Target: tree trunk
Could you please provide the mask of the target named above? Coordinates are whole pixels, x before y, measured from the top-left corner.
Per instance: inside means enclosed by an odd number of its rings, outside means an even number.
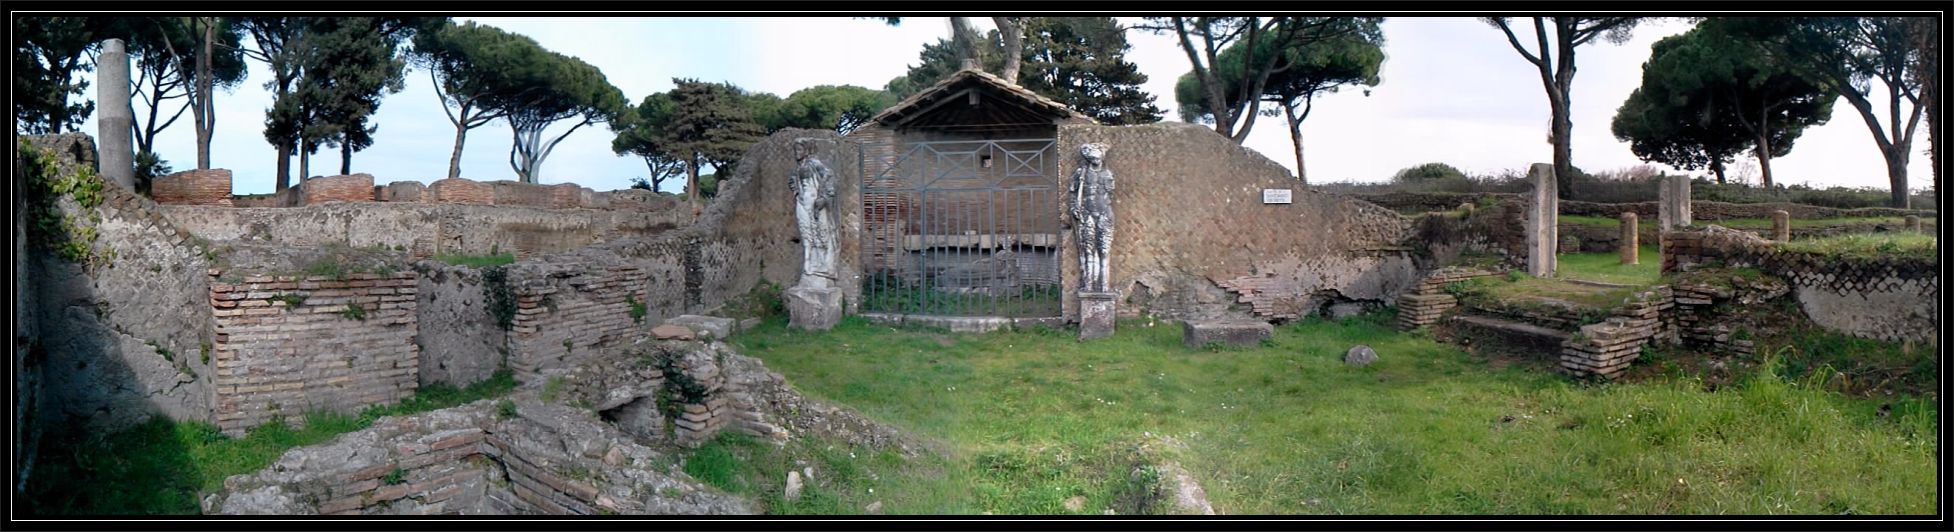
[[[1896,144],[1886,152],[1887,171],[1892,189],[1891,207],[1905,209],[1910,208],[1910,197],[1907,172],[1908,154],[1904,146]]]
[[[1023,33],[1022,27],[1010,17],[992,17],[1001,35],[1004,52],[1003,63],[999,76],[1007,81],[1017,84],[1022,61]]]
[[[447,178],[459,178],[459,164],[461,157],[467,129],[465,121],[456,125],[457,132],[455,138],[454,146],[451,153],[450,163],[447,174]]]
[[[1725,168],[1721,160],[1713,160],[1710,167],[1714,173],[1719,184],[1727,184]]]
[[[212,59],[217,21],[213,18],[206,19],[202,51],[197,60],[197,71],[195,91],[198,95],[192,105],[196,107],[197,167],[200,171],[210,169],[210,148],[214,118],[214,107],[211,103],[212,87]],[[281,181],[280,191],[284,188]]]
[[[1572,196],[1574,187],[1574,175],[1571,160],[1571,121],[1567,107],[1567,97],[1564,93],[1553,96],[1552,117],[1553,161],[1559,197],[1565,199]]]
[[[696,206],[699,194],[698,185],[698,159],[695,155],[687,164],[687,190],[686,192],[688,200]]]
[[[278,158],[277,165],[277,177],[275,191],[282,192],[290,188],[290,177],[291,163],[290,158],[293,151],[293,141],[287,140],[277,145]]]
[[[1300,132],[1301,118],[1297,115],[1293,101],[1284,100],[1283,104],[1284,112],[1291,135],[1296,163],[1296,175],[1300,183],[1307,185],[1307,180],[1305,166],[1303,140]]]
[[[978,44],[978,38],[967,17],[951,17],[952,33],[953,41],[957,48],[960,64],[960,69],[967,69],[982,70],[981,54]]]
[[[311,146],[305,146],[305,143],[301,143],[301,148],[299,154],[299,182],[301,183],[311,175],[309,171],[309,156],[313,149]]]
[[[350,175],[350,162],[353,151],[350,141],[342,141],[341,146],[342,157],[339,175]]]
[[[1759,162],[1761,185],[1767,189],[1772,188],[1774,182],[1770,165],[1771,155],[1771,148],[1767,133],[1760,130],[1754,150]]]

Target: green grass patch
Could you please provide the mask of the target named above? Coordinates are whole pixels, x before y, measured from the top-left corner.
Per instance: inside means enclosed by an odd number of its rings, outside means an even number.
[[[1596,310],[1612,309],[1621,305],[1626,298],[1634,293],[1639,287],[1616,288],[1604,287],[1575,283],[1560,279],[1525,276],[1517,280],[1482,282],[1480,294],[1505,303],[1550,302],[1563,302],[1573,306]]]
[[[515,256],[513,252],[485,255],[462,255],[442,254],[436,255],[435,259],[449,264],[481,268],[511,264],[515,262]]]
[[[1875,234],[1854,234],[1792,241],[1782,244],[1782,250],[1840,257],[1866,258],[1897,257],[1928,259],[1937,259],[1937,237],[1931,234],[1911,233],[1879,233]]]
[[[1877,416],[1878,403],[1828,392],[1767,373],[1712,393],[1688,380],[1587,385],[1518,364],[1497,370],[1454,347],[1396,332],[1377,316],[1340,322],[1309,321],[1279,328],[1269,345],[1215,353],[1182,349],[1180,326],[1123,320],[1113,338],[1081,344],[1070,335],[1029,330],[967,335],[879,326],[851,317],[825,335],[791,333],[776,319],[734,341],[810,394],[838,401],[950,447],[940,472],[914,471],[859,457],[853,460],[871,480],[850,487],[905,498],[884,500],[889,513],[1065,514],[1064,500],[1085,497],[1084,513],[1096,515],[1132,500],[1136,444],[1169,435],[1188,447],[1179,457],[1222,511],[1231,514],[1926,514],[1935,511],[1937,463],[1936,413],[1930,403]],[[1382,360],[1362,368],[1344,365],[1340,357],[1354,343],[1372,346]],[[858,498],[838,508],[859,513]],[[737,469],[720,479],[747,478]]]
[[[1557,275],[1566,278],[1639,286],[1652,285],[1660,276],[1661,257],[1657,246],[1644,245],[1639,248],[1638,264],[1632,265],[1621,264],[1619,252],[1609,252],[1559,254]]]
[[[278,420],[252,429],[241,439],[222,434],[216,426],[202,422],[176,422],[159,417],[131,429],[108,435],[91,434],[45,439],[26,491],[23,507],[28,515],[198,515],[200,495],[220,489],[224,478],[263,469],[292,447],[323,443],[340,434],[365,428],[380,417],[413,414],[508,394],[517,386],[512,373],[505,370],[484,381],[462,388],[443,385],[423,386],[413,397],[392,405],[375,405],[355,414],[317,412],[306,414],[301,428]]]

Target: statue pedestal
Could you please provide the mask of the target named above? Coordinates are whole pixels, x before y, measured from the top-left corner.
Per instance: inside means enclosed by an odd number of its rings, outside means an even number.
[[[1078,293],[1080,308],[1080,340],[1087,340],[1108,337],[1114,333],[1114,325],[1116,292],[1087,292],[1083,291]]]
[[[790,318],[789,329],[816,330],[828,330],[838,323],[842,315],[841,294],[839,288],[831,287],[819,288],[799,286],[783,291],[785,306]]]

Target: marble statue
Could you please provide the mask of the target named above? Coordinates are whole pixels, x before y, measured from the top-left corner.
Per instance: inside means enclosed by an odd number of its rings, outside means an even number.
[[[1114,225],[1112,198],[1115,182],[1113,174],[1104,167],[1103,157],[1107,147],[1103,144],[1084,144],[1079,148],[1082,160],[1068,187],[1067,208],[1074,221],[1081,269],[1081,282],[1079,290],[1083,292],[1107,292],[1108,256],[1113,237]]]
[[[794,151],[799,164],[791,177],[790,186],[795,202],[795,214],[804,254],[800,280],[796,286],[814,288],[830,288],[836,279],[837,227],[835,207],[836,185],[833,171],[815,156],[815,139],[804,138],[795,140]]]

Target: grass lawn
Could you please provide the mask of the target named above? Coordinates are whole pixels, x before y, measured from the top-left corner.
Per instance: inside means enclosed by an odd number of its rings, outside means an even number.
[[[442,254],[435,256],[436,260],[455,265],[469,266],[476,268],[483,268],[511,264],[516,261],[513,252],[484,255],[460,255]]]
[[[1690,379],[1585,386],[1527,363],[1496,368],[1451,346],[1390,330],[1383,315],[1338,322],[1313,321],[1278,328],[1273,342],[1250,350],[1184,350],[1178,324],[1124,320],[1113,338],[1081,344],[1072,333],[1047,329],[968,335],[873,325],[852,317],[826,333],[789,332],[778,318],[733,340],[807,393],[834,400],[941,443],[948,455],[919,466],[900,466],[886,456],[840,457],[832,445],[815,462],[852,468],[819,483],[819,504],[771,505],[772,512],[857,513],[870,501],[884,502],[884,513],[1061,514],[1068,498],[1085,502],[1077,514],[1131,513],[1136,489],[1151,473],[1136,448],[1165,436],[1185,445],[1172,455],[1201,483],[1220,512],[1230,514],[1927,514],[1935,511],[1937,425],[1932,401],[1892,400],[1890,416],[1879,416],[1880,400],[1855,399],[1778,378],[1770,371],[1710,393]],[[733,438],[710,445],[686,465],[730,485],[757,486],[795,466],[769,445]],[[1382,360],[1362,369],[1341,363],[1343,351],[1359,342],[1375,348]]]
[[[1559,277],[1629,285],[1644,286],[1654,284],[1660,276],[1661,255],[1655,245],[1644,245],[1639,248],[1638,265],[1621,265],[1619,252],[1575,253],[1558,255],[1557,273]]]

